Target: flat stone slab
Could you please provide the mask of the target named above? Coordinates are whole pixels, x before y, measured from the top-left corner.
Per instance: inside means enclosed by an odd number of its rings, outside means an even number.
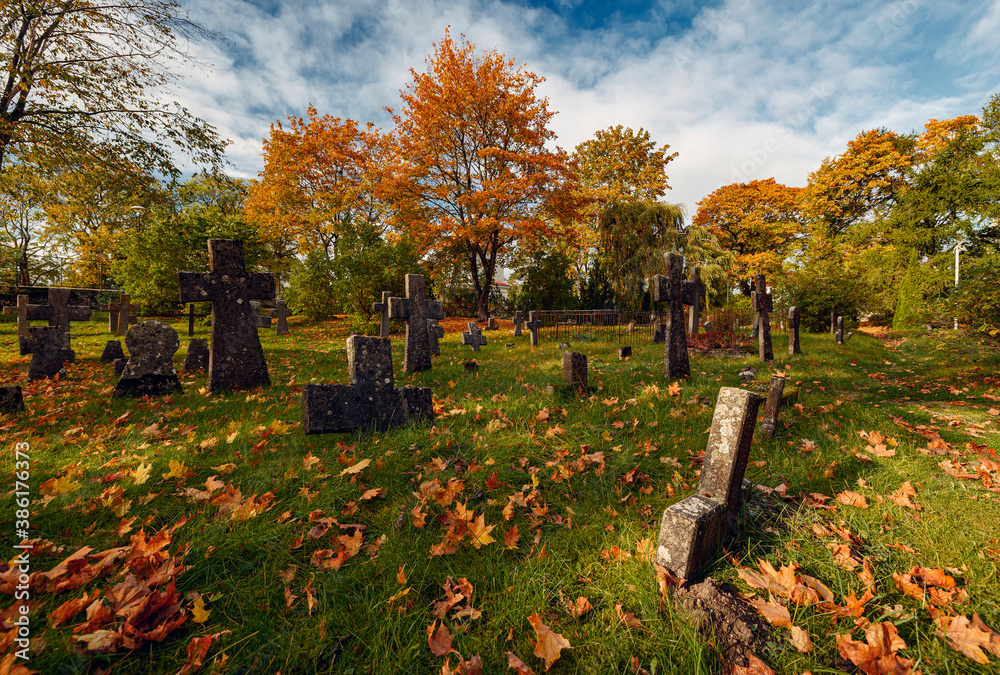
[[[179,347],[180,343],[176,330],[169,325],[155,320],[147,320],[128,329],[125,338],[130,357],[113,393],[115,397],[130,396],[161,395],[182,390],[179,378],[171,358]]]

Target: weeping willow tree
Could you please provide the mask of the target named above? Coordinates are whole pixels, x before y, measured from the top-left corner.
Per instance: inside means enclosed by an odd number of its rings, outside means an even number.
[[[599,260],[611,283],[615,297],[616,307],[623,309],[641,309],[646,278],[663,270],[663,253],[682,249],[685,237],[683,209],[679,206],[657,203],[630,203],[626,204],[613,204],[602,213],[598,223],[600,238]]]

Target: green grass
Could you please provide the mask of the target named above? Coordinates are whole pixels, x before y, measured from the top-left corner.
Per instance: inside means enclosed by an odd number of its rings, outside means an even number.
[[[414,426],[383,434],[304,436],[300,431],[302,383],[346,381],[345,324],[293,322],[288,337],[260,331],[274,386],[262,391],[205,395],[206,375],[183,375],[184,394],[137,401],[111,399],[113,372],[97,360],[108,337],[100,313],[92,323],[73,324],[78,361],[59,382],[25,383],[28,357],[19,357],[14,323],[0,323],[0,352],[7,362],[0,380],[24,386],[29,414],[11,417],[1,431],[11,477],[14,442],[31,443],[32,535],[66,548],[60,553],[34,554],[35,570],[47,570],[84,545],[99,551],[125,545],[141,526],[148,536],[186,516],[191,519],[176,531],[168,551],[184,555],[177,592],[202,594],[212,614],[203,625],[188,621],[164,639],[131,652],[81,654],[71,629],[85,620],[83,613],[54,629],[44,619],[59,603],[121,582],[120,565],[78,590],[35,595],[31,631],[45,642],[28,665],[43,672],[178,672],[192,637],[230,631],[213,644],[201,673],[439,673],[445,658],[431,654],[426,633],[447,577],[469,579],[478,620],[450,622],[455,648],[465,660],[480,654],[487,673],[504,672],[510,650],[541,674],[545,662],[532,655],[535,634],[526,617],[534,612],[573,644],[550,669],[552,673],[631,673],[630,658],[665,673],[716,673],[723,668],[715,648],[660,601],[651,564],[635,559],[639,541],[654,540],[663,508],[693,492],[719,386],[764,387],[774,370],[785,371],[803,409],[784,408],[774,442],[755,441],[747,478],[766,487],[788,482],[788,496],[816,492],[832,497],[846,488],[867,495],[869,508],[816,509],[757,493],[748,503],[740,536],[727,547],[744,565],[794,562],[829,586],[838,602],[865,589],[855,573],[836,567],[826,541],[811,532],[814,521],[843,522],[861,539],[878,591],[863,616],[896,622],[910,657],[927,673],[1000,672],[997,656],[985,667],[946,645],[925,608],[897,590],[892,577],[915,565],[956,569],[970,600],[954,610],[1000,628],[1000,595],[997,576],[1000,496],[975,481],[950,478],[937,464],[950,456],[923,455],[928,440],[892,420],[935,427],[956,453],[952,461],[967,461],[1000,447],[997,403],[981,395],[1000,396],[999,352],[970,335],[908,333],[887,343],[862,333],[838,347],[830,335],[802,335],[803,356],[784,357],[784,335],[774,334],[778,360],[747,386],[736,374],[757,359],[692,357],[692,375],[677,396],[668,396],[660,344],[634,344],[634,357],[619,363],[615,343],[573,343],[588,355],[593,397],[570,400],[545,394],[547,385],[561,383],[562,355],[553,341],[532,349],[526,339],[490,332],[475,374],[462,369],[473,354],[456,333],[445,336],[433,370],[419,374],[402,373],[402,337],[392,338],[397,385],[431,386],[440,411],[433,428]],[[411,514],[420,484],[432,478],[464,480],[459,501],[482,513],[496,541],[476,550],[465,540],[453,555],[429,555],[444,536],[444,507],[430,502],[425,527],[415,528]],[[836,672],[836,634],[864,632],[814,609],[789,605],[794,623],[808,629],[817,648],[804,656],[787,644],[787,629],[777,629],[763,658],[778,672]],[[310,512],[318,510],[344,524],[364,524],[364,545],[386,537],[374,558],[363,551],[334,572],[311,565],[313,551],[336,547],[337,526],[318,540],[308,540]],[[212,475],[249,495],[274,492],[269,510],[241,522],[219,519],[217,506],[195,503],[180,490],[204,486]],[[865,448],[859,430],[897,438],[896,456],[863,462],[850,452]],[[553,462],[576,460],[581,451],[604,453],[604,472],[592,465],[559,481]],[[544,516],[518,505],[510,522],[501,514],[511,494],[531,491],[535,481]],[[38,486],[68,472],[81,485],[42,504]],[[919,512],[882,501],[907,479],[916,487]],[[750,593],[723,554],[707,573]],[[102,483],[101,478],[143,463],[153,465],[149,481],[139,486],[129,475]],[[0,498],[6,540],[13,546],[13,494]],[[352,481],[339,456],[373,461]],[[594,609],[574,619],[565,603],[583,594]],[[616,603],[642,620],[639,629],[628,629],[618,620]],[[163,480],[172,460],[183,461],[193,476]],[[516,551],[504,548],[502,534],[516,524],[521,534]],[[284,570],[298,568],[288,587],[299,599],[286,611]],[[601,553],[616,545],[632,554],[626,561],[607,560]],[[293,425],[287,433],[260,434],[276,420]],[[116,535],[125,502],[133,530]],[[99,499],[105,489],[123,487],[122,501]],[[382,487],[385,495],[362,502],[361,494]],[[306,599],[308,583],[317,601],[310,614]],[[174,323],[186,345],[186,320]],[[625,482],[634,468],[648,479]],[[412,590],[391,605],[389,599],[407,586]],[[442,472],[429,465],[436,457],[448,464]],[[815,442],[815,450],[802,452],[802,438]],[[355,514],[340,513],[350,501],[358,505]],[[304,469],[307,452],[321,463]],[[889,547],[894,543],[913,547],[913,554]],[[230,475],[212,467],[237,465]],[[498,486],[486,487],[494,470]],[[407,583],[396,581],[402,565]]]

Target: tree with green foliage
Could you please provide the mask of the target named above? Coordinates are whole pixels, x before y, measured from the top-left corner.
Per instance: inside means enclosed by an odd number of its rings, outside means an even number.
[[[570,275],[572,264],[572,258],[567,252],[557,247],[538,248],[522,256],[514,273],[511,278],[513,283],[508,300],[514,309],[522,311],[560,309],[576,309],[579,302],[575,292],[574,281]]]
[[[923,274],[921,269],[919,251],[912,249],[906,272],[899,287],[897,302],[893,322],[893,329],[898,330],[908,327],[916,323],[923,302],[924,288]]]

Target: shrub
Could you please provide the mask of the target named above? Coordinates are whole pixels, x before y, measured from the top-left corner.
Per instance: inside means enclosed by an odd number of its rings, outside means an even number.
[[[332,264],[321,249],[315,249],[309,253],[304,261],[298,261],[293,265],[290,275],[288,287],[285,291],[285,297],[288,307],[294,311],[305,314],[310,320],[329,319],[336,311],[335,277]]]

